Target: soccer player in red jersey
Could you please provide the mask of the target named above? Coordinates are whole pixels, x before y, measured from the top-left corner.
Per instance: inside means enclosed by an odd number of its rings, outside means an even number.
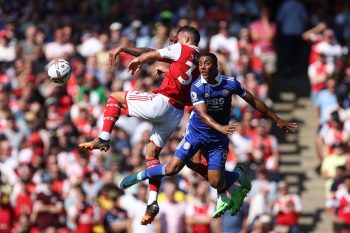
[[[160,50],[146,52],[135,58],[130,63],[128,69],[133,74],[137,72],[141,69],[142,64],[157,60],[170,62],[169,68],[160,87],[154,90],[150,93],[134,91],[124,92],[113,92],[109,97],[104,111],[103,126],[100,136],[92,141],[80,144],[79,148],[88,150],[99,149],[106,152],[110,146],[110,135],[114,125],[118,119],[122,108],[124,108],[129,116],[140,117],[153,123],[153,127],[149,143],[146,152],[146,166],[149,168],[159,164],[158,156],[161,150],[166,144],[171,134],[181,121],[183,114],[183,110],[186,105],[191,105],[190,94],[191,85],[199,75],[198,63],[199,57],[199,50],[198,45],[200,38],[198,30],[189,26],[179,27],[176,43]],[[150,188],[149,199],[146,212],[141,222],[144,225],[152,222],[159,210],[157,199],[160,183],[160,179],[150,179]]]

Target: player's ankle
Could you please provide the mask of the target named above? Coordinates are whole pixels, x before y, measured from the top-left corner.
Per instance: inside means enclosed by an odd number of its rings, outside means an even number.
[[[109,132],[103,131],[102,131],[99,136],[99,138],[106,141],[110,140],[110,138],[111,134]]]
[[[147,205],[150,205],[154,203],[155,202],[157,203],[158,192],[154,191],[155,190],[150,190],[149,192],[149,196],[148,200]]]

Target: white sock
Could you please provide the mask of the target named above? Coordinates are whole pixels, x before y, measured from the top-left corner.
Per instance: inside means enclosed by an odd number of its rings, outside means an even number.
[[[103,131],[101,132],[99,137],[104,140],[110,140],[110,136],[111,134],[110,133],[106,131]]]
[[[147,204],[148,205],[152,204],[154,201],[157,201],[158,192],[151,190],[150,189],[149,196]]]

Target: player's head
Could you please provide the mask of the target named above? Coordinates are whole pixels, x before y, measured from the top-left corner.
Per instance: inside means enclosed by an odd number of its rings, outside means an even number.
[[[179,28],[178,39],[177,43],[178,42],[184,44],[188,44],[198,46],[200,40],[200,36],[199,32],[196,28],[189,26],[184,26]]]
[[[168,40],[169,45],[171,45],[177,43],[178,39],[179,27],[174,27],[176,28],[173,28],[170,32]]]
[[[216,55],[212,54],[214,53],[206,53],[202,54],[199,60],[199,68],[201,76],[209,83],[216,82],[215,79],[218,74],[218,61]]]
[[[342,181],[345,186],[348,190],[349,192],[350,190],[350,174],[346,174],[343,178]]]

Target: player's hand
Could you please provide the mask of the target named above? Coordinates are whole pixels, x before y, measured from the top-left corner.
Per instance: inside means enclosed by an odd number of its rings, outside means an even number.
[[[154,71],[153,76],[154,78],[157,77],[162,74],[166,72],[167,71],[165,67],[161,66],[157,66],[155,69],[155,73]]]
[[[120,47],[119,47],[115,48],[116,49],[110,51],[109,54],[109,65],[111,68],[116,66],[117,58],[121,52],[122,50],[122,48]]]
[[[227,125],[220,127],[219,132],[221,132],[223,134],[228,135],[232,135],[236,128],[237,124],[235,123],[236,124],[228,125]]]
[[[128,68],[128,72],[132,74],[133,75],[141,69],[142,64],[140,62],[138,57],[135,58],[129,63]]]
[[[294,133],[295,133],[298,127],[297,123],[284,121],[283,120],[279,122],[278,121],[277,126],[282,129],[287,133],[291,132]]]

